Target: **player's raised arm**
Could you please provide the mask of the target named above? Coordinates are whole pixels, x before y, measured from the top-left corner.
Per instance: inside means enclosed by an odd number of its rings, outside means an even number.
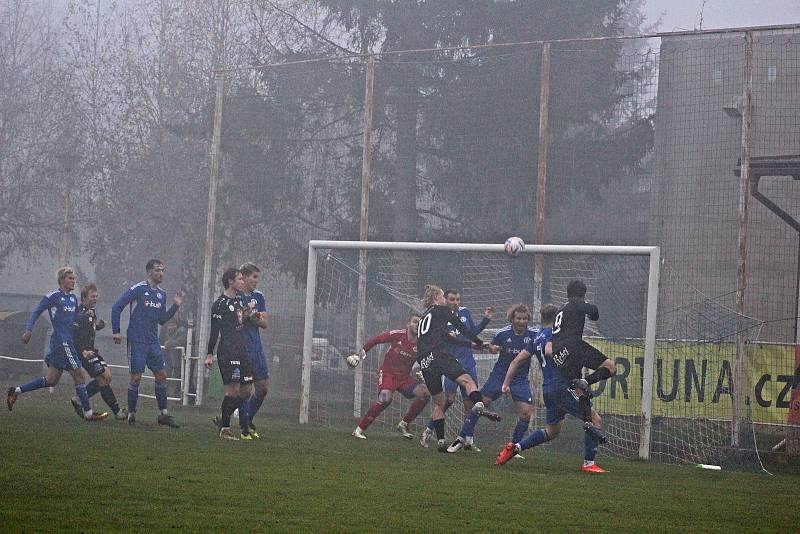
[[[473,320],[471,314],[468,309],[466,310],[467,322],[469,327],[474,333],[478,334],[486,328],[490,322],[493,314],[493,307],[487,307],[484,311],[484,316],[479,323],[475,325]]]
[[[599,318],[599,309],[596,305],[586,302],[580,302],[576,304],[576,309],[578,312],[583,314],[591,320],[596,322]]]
[[[48,296],[44,296],[37,305],[35,309],[31,313],[27,321],[25,330],[21,338],[22,343],[27,344],[30,340],[32,336],[32,332],[35,322],[42,313],[49,308],[49,300]]]
[[[171,319],[175,314],[182,303],[183,299],[181,291],[176,291],[173,304],[166,310],[162,308],[159,312],[158,317],[158,321],[160,325],[163,325]]]
[[[447,308],[448,317],[447,320],[458,329],[461,334],[476,344],[479,348],[483,347],[483,342],[472,329],[460,321],[460,319],[456,312],[449,308]],[[461,344],[456,341],[452,342],[456,344]]]
[[[362,361],[366,358],[366,353],[374,347],[379,344],[391,343],[393,339],[393,333],[390,331],[384,331],[366,341],[361,349],[347,357],[346,361],[349,366],[354,368]]]

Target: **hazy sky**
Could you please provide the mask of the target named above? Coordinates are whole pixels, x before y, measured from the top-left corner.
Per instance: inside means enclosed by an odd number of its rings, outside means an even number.
[[[668,31],[691,30],[699,26],[701,7],[703,12],[702,29],[800,23],[800,0],[706,0],[704,9],[702,0],[645,0],[645,10],[649,23],[654,23],[661,15],[661,22],[657,31]]]

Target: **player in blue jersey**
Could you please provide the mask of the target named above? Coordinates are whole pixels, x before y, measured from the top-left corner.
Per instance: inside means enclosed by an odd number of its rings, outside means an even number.
[[[148,279],[129,288],[117,299],[112,308],[112,336],[116,344],[120,344],[122,340],[120,329],[120,316],[126,306],[131,305],[131,313],[127,333],[130,368],[130,380],[128,388],[128,424],[135,425],[140,381],[146,365],[151,370],[155,378],[155,394],[160,412],[157,419],[158,424],[174,428],[178,427],[167,411],[166,364],[158,336],[158,326],[167,322],[176,312],[183,300],[180,291],[176,292],[172,305],[167,309],[166,292],[158,286],[163,281],[165,269],[162,260],[150,259],[146,265]]]
[[[269,377],[267,361],[259,330],[267,328],[267,311],[265,297],[263,293],[257,290],[261,272],[257,265],[248,262],[243,264],[239,269],[244,279],[244,289],[239,295],[243,305],[251,310],[248,321],[244,326],[244,333],[247,355],[250,360],[253,377],[253,393],[244,407],[248,412],[250,424],[249,432],[255,439],[259,436],[252,421],[267,395],[269,386]]]
[[[536,446],[558,437],[565,414],[569,414],[584,421],[590,426],[592,431],[586,431],[584,439],[584,461],[581,470],[585,472],[598,473],[607,472],[595,463],[598,441],[602,441],[601,420],[588,397],[581,395],[581,391],[573,387],[555,365],[552,355],[552,333],[554,321],[560,309],[550,303],[541,307],[542,329],[523,351],[518,354],[510,364],[502,386],[503,393],[507,394],[512,391],[512,384],[519,366],[530,361],[531,355],[535,355],[541,367],[543,375],[542,393],[546,409],[546,427],[535,430],[523,439],[513,441],[507,444],[497,457],[496,465],[500,466],[516,456],[519,452]]]
[[[48,311],[53,330],[50,340],[49,353],[44,357],[48,368],[46,375],[32,380],[20,386],[9,388],[7,392],[7,408],[11,411],[20,394],[46,387],[54,387],[57,383],[65,370],[71,375],[75,384],[75,391],[83,411],[83,418],[88,421],[94,421],[106,419],[108,414],[93,414],[85,384],[85,379],[80,359],[73,340],[72,329],[78,304],[76,297],[72,293],[75,287],[76,279],[74,269],[65,266],[56,272],[59,289],[44,296],[31,314],[26,324],[26,329],[21,338],[22,343],[26,344],[30,341],[35,322],[44,311]]]
[[[510,324],[498,330],[489,345],[490,352],[499,356],[487,380],[481,389],[482,400],[485,406],[489,407],[491,403],[503,394],[502,387],[510,364],[515,357],[523,351],[539,332],[528,327],[532,314],[526,305],[518,304],[508,310],[507,317]],[[533,410],[532,392],[529,379],[530,361],[526,360],[517,366],[510,383],[510,391],[517,408],[518,420],[513,431],[513,443],[521,440],[528,428]],[[465,419],[462,429],[455,441],[448,448],[448,452],[453,453],[466,446],[468,436],[472,436],[478,419],[477,415],[469,414]]]
[[[444,293],[447,304],[457,315],[464,327],[477,335],[484,330],[491,320],[493,311],[491,307],[487,307],[484,311],[484,318],[475,326],[470,310],[465,307],[461,306],[461,296],[459,292],[449,288]],[[476,361],[468,339],[460,333],[456,326],[452,330],[457,339],[463,343],[453,343],[451,347],[453,355],[477,385]],[[456,392],[460,390],[464,406],[464,414],[465,418],[470,415],[473,404],[470,400],[464,387],[445,377],[443,386],[445,395],[444,411],[446,412],[455,402]],[[427,424],[421,435],[420,444],[426,448],[433,433],[434,427],[433,418]],[[481,452],[474,443],[473,434],[468,434],[465,438],[465,449]]]

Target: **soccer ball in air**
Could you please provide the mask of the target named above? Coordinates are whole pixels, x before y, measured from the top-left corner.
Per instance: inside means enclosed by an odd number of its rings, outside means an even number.
[[[504,248],[505,252],[510,256],[515,257],[524,251],[525,245],[524,241],[518,237],[510,237],[505,241]]]

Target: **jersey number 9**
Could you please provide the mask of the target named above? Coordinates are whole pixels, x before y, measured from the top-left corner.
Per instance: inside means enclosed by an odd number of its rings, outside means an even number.
[[[560,311],[556,316],[554,321],[553,334],[556,334],[560,332],[561,325],[563,317],[563,311]]]

